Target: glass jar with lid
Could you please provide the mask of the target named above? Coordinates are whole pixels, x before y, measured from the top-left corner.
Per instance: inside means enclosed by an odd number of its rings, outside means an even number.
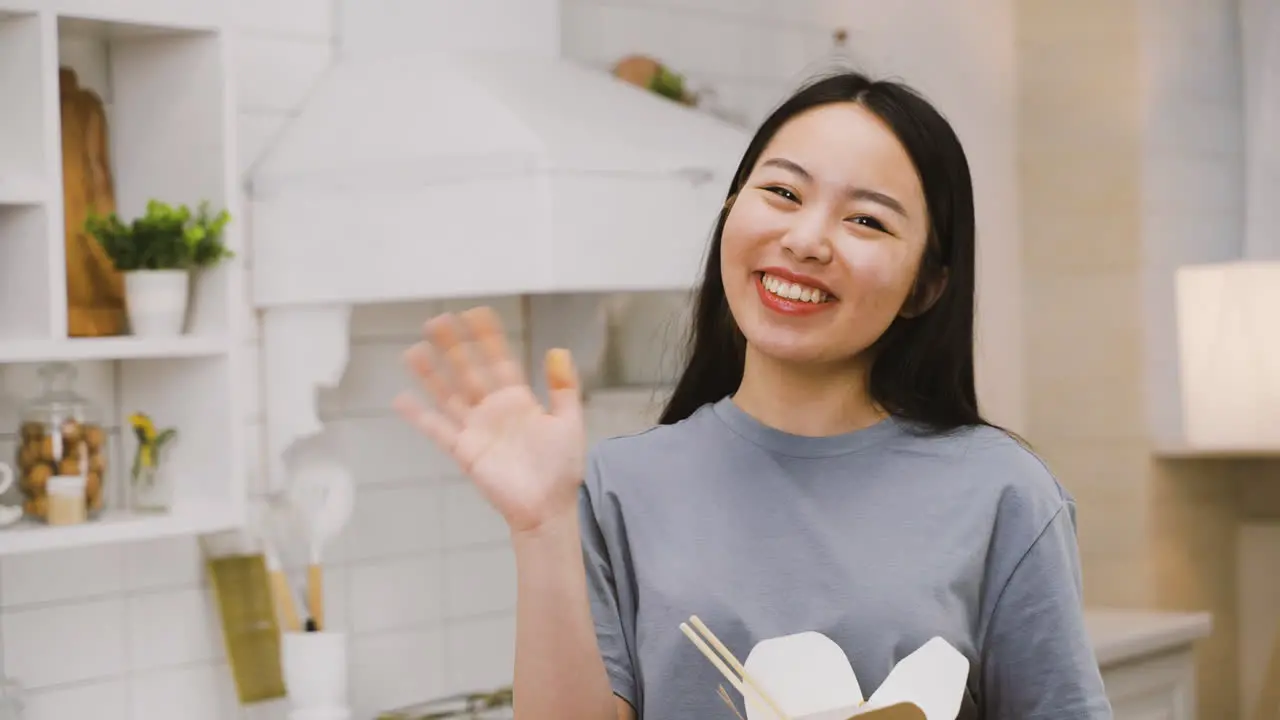
[[[17,462],[26,515],[48,521],[49,507],[49,483],[55,478],[79,478],[83,481],[86,513],[94,517],[104,506],[104,482],[107,470],[106,434],[97,411],[91,402],[75,391],[76,369],[71,363],[59,362],[43,365],[38,372],[42,386],[41,394],[25,403],[21,412]]]

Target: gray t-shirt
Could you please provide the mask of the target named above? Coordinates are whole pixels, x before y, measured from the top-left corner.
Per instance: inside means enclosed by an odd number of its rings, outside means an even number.
[[[734,717],[716,693],[724,679],[677,628],[697,614],[740,660],[761,640],[813,629],[827,635],[847,653],[864,693],[869,696],[898,661],[937,634],[970,658],[971,672],[960,718],[990,720],[1110,720],[1111,711],[1085,630],[1073,500],[1033,454],[997,429],[979,427],[940,436],[913,435],[905,421],[889,419],[856,433],[820,438],[794,436],[765,426],[725,399],[676,424],[605,441],[592,451],[582,497],[584,553],[598,641],[615,693],[636,707],[641,720],[705,720]]]

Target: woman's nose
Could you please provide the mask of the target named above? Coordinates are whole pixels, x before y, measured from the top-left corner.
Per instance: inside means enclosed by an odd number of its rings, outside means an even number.
[[[813,261],[824,263],[831,261],[832,253],[828,225],[818,213],[811,213],[805,216],[797,216],[795,224],[786,232],[781,241],[783,248],[800,261]]]

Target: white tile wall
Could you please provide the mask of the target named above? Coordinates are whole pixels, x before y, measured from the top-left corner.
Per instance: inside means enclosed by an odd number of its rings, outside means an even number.
[[[364,307],[354,316],[352,360],[340,387],[321,398],[328,433],[354,469],[359,485],[356,516],[332,553],[328,578],[330,623],[352,634],[351,669],[357,717],[450,691],[509,682],[513,656],[513,572],[504,526],[446,460],[392,417],[387,402],[404,383],[398,353],[414,339],[420,322],[440,305]],[[56,720],[84,716],[115,720],[181,717],[191,720],[280,720],[281,703],[237,708],[196,541],[178,540],[4,559],[0,564],[0,641],[5,671],[28,686],[28,720]],[[565,0],[563,42],[567,55],[602,67],[630,52],[656,53],[698,84],[714,84],[723,102],[755,122],[801,76],[821,67],[831,30],[824,22],[875,16],[877,3],[829,0]],[[336,4],[328,0],[234,0],[238,51],[236,64],[242,171],[249,168],[287,121],[334,53]],[[252,447],[246,460],[253,487],[261,487],[260,414],[255,373],[244,380]],[[86,393],[111,401],[111,373],[87,366],[81,375]],[[495,301],[519,342],[518,305],[510,298]],[[29,387],[21,370],[6,375],[0,398]],[[625,428],[632,424],[613,410],[598,410],[599,427]],[[0,454],[12,454],[11,436],[0,434]],[[257,343],[257,323],[251,323],[246,343]],[[863,22],[853,36],[876,36]],[[629,407],[614,396],[609,407]]]

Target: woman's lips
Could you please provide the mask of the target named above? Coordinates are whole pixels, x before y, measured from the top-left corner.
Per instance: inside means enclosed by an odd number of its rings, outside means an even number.
[[[806,316],[826,311],[834,307],[836,300],[828,291],[792,281],[766,271],[754,274],[754,281],[762,302],[767,308],[781,314],[792,316]]]

